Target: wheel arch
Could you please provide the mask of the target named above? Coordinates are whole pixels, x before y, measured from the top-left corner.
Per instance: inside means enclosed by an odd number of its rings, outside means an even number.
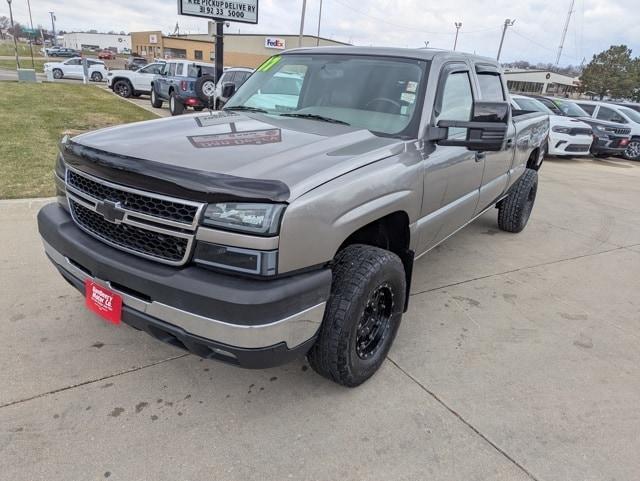
[[[336,252],[336,256],[341,251],[351,245],[360,244],[368,245],[384,249],[394,253],[401,259],[405,270],[406,281],[405,304],[405,311],[407,310],[409,298],[413,266],[415,253],[410,249],[411,241],[411,236],[410,221],[408,213],[402,210],[398,210],[379,218],[360,227],[351,233],[342,243]]]

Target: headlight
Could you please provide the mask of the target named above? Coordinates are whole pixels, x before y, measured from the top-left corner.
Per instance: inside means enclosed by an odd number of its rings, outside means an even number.
[[[597,128],[595,129],[601,132],[607,132],[606,127],[598,125],[594,127]]]
[[[558,126],[554,126],[552,129],[552,131],[558,133],[569,134],[571,130],[570,128],[566,127]]]
[[[271,236],[278,233],[282,215],[286,206],[282,204],[235,203],[221,203],[208,205],[204,215],[203,224],[210,227],[256,235],[265,236]]]
[[[66,177],[66,166],[64,162],[64,159],[61,153],[59,152],[56,160],[55,167],[55,173],[60,179],[64,180]]]

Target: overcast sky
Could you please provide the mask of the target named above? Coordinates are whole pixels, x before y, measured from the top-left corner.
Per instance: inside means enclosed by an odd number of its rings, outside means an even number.
[[[502,61],[527,60],[534,62],[554,62],[571,0],[450,0],[446,1],[412,0],[324,0],[321,36],[361,45],[420,47],[428,40],[430,47],[452,48],[455,34],[454,21],[463,22],[458,45],[459,50],[495,57],[505,18],[516,18],[516,25],[508,30]],[[181,32],[206,33],[207,20],[177,16],[177,1],[171,0],[31,0],[34,24],[50,25],[48,11],[56,11],[56,28],[69,31],[96,29],[100,31],[128,31],[160,29],[166,32],[172,31],[178,20]],[[640,12],[637,0],[576,0],[561,64],[577,64],[613,44],[626,44],[640,56]],[[302,0],[260,0],[259,25],[232,24],[227,31],[276,34],[293,34],[298,33]],[[317,30],[319,0],[308,0],[305,34],[315,34]],[[28,24],[26,0],[13,0],[15,21]],[[0,15],[8,15],[6,0],[0,0]]]

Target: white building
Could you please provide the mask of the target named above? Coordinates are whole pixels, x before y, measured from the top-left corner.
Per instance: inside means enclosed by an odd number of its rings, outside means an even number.
[[[508,88],[511,93],[534,94],[562,96],[574,96],[577,92],[580,85],[580,79],[544,70],[505,69],[504,76],[507,81]]]
[[[72,48],[77,50],[90,49],[90,48],[100,50],[106,49],[113,50],[122,54],[124,50],[131,51],[131,39],[130,35],[73,32],[64,35],[62,46],[68,48]]]

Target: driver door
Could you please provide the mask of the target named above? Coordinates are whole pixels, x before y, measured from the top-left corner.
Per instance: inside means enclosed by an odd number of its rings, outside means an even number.
[[[151,90],[151,82],[159,75],[162,70],[163,65],[159,64],[151,64],[142,68],[135,73],[133,77],[134,83],[134,89],[136,90],[148,92]]]
[[[74,58],[68,60],[64,63],[65,67],[64,68],[64,76],[70,78],[83,79],[83,72],[82,63],[81,59]]]
[[[464,147],[441,146],[431,143],[426,143],[423,205],[418,227],[420,234],[420,253],[431,248],[471,220],[475,212],[478,201],[484,166],[484,157]],[[467,121],[471,120],[474,100],[476,96],[470,68],[466,63],[454,62],[444,66],[440,75],[432,119],[432,127],[442,120],[454,120]],[[449,131],[449,139],[466,138],[466,129],[452,127]]]

